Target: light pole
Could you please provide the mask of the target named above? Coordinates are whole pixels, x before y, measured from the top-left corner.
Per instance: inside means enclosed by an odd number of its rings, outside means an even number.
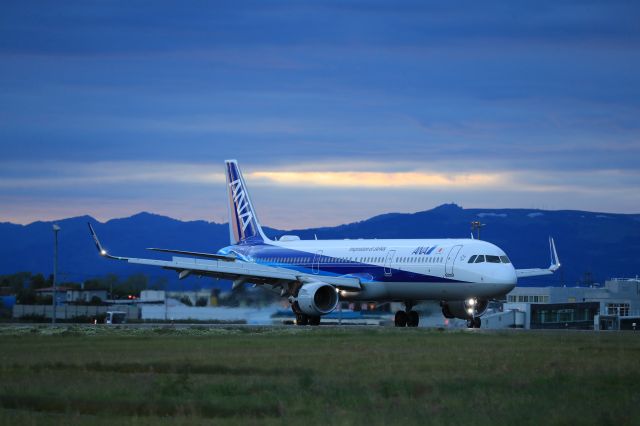
[[[53,288],[52,307],[53,311],[52,316],[52,324],[56,324],[57,290],[57,274],[58,252],[58,233],[61,228],[56,224],[53,225],[54,239],[54,254],[53,277]]]
[[[477,239],[480,240],[480,229],[485,226],[487,225],[485,224],[484,224],[479,221],[473,221],[471,222],[472,232],[473,230],[477,231]]]

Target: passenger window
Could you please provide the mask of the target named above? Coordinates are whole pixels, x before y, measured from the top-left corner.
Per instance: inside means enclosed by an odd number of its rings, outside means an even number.
[[[490,255],[486,255],[486,261],[490,263],[500,263],[500,257],[498,256]]]
[[[468,262],[469,263],[474,263],[475,259],[476,259],[477,255],[472,255],[474,256],[471,256]]]
[[[481,263],[485,261],[485,256],[483,255],[478,255],[475,261],[475,263]]]

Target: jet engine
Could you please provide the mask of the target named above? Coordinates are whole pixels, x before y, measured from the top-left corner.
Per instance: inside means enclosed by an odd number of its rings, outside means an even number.
[[[318,316],[330,313],[337,307],[339,299],[336,289],[332,286],[326,283],[317,281],[313,281],[305,284],[299,290],[297,296],[292,299],[292,301],[302,313],[311,316]]]
[[[482,316],[485,312],[488,306],[488,300],[480,300],[473,298],[471,298],[466,300],[449,302],[441,302],[442,312],[445,317],[450,319],[454,318],[465,319],[465,320]]]

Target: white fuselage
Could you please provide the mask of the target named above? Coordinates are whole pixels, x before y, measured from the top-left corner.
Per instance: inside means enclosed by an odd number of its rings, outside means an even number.
[[[232,252],[245,261],[294,270],[315,275],[321,281],[323,276],[343,276],[358,277],[362,285],[362,290],[357,292],[341,291],[342,298],[357,300],[460,300],[471,297],[491,298],[506,294],[515,286],[517,281],[515,269],[501,249],[488,242],[470,239],[380,240],[282,240],[230,246],[220,251],[225,254]],[[483,256],[482,262],[475,263],[479,255]],[[468,263],[473,256],[474,262]]]

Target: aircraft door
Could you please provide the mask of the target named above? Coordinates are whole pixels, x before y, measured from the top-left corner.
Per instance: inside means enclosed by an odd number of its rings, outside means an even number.
[[[384,270],[385,276],[389,277],[392,275],[391,268],[391,263],[395,255],[396,250],[392,250],[387,253],[387,254],[384,265]]]
[[[451,248],[447,257],[445,267],[445,276],[450,277],[454,276],[454,264],[457,257],[463,245],[456,245]]]
[[[314,257],[312,265],[312,273],[314,274],[318,274],[319,272],[319,264],[322,257],[322,256],[323,251],[321,250],[318,251],[317,251]]]

